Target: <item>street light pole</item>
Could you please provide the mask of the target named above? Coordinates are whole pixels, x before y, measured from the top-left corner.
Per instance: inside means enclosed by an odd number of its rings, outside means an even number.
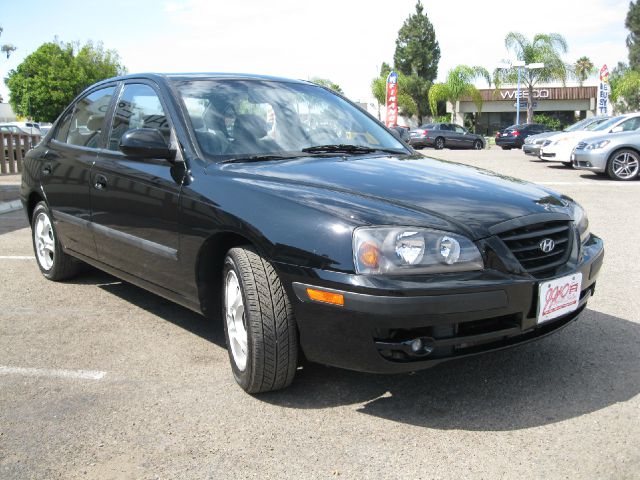
[[[517,74],[518,72],[517,81],[516,104],[516,113],[517,111],[516,120],[516,125],[520,125],[520,101],[521,95],[520,93],[521,75],[522,68],[526,68],[524,61],[514,61],[510,64],[517,69]]]

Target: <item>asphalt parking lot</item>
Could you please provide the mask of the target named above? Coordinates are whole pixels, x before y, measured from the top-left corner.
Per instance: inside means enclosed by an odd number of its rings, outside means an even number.
[[[34,261],[27,222],[21,210],[0,216],[0,479],[109,478],[369,478],[488,478],[640,478],[640,229],[637,218],[640,201],[640,181],[625,183],[533,160],[520,152],[495,149],[479,151],[422,150],[423,154],[492,170],[547,186],[577,199],[588,211],[592,231],[605,239],[606,255],[595,295],[581,319],[555,335],[526,346],[446,364],[410,375],[376,376],[305,364],[288,390],[252,397],[236,386],[228,362],[221,323],[214,326],[192,312],[91,268],[72,282],[55,284],[42,278]]]

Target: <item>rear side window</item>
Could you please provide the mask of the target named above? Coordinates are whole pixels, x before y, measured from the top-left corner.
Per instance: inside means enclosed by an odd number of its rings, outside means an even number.
[[[126,84],[117,104],[113,119],[113,125],[110,133],[108,145],[109,150],[118,151],[121,138],[127,130],[142,128],[154,128],[161,132],[168,146],[170,142],[170,126],[159,98],[154,89],[147,84]]]
[[[82,98],[77,102],[69,119],[68,127],[66,124],[67,118],[63,119],[61,126],[56,135],[56,139],[60,140],[59,135],[63,135],[64,131],[68,130],[66,141],[69,145],[74,145],[93,148],[99,148],[100,138],[105,117],[115,90],[115,86],[110,86],[93,92]]]

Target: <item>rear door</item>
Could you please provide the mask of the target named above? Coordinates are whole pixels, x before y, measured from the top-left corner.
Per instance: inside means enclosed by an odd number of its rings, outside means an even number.
[[[43,161],[40,165],[41,170],[40,175],[42,188],[53,217],[57,233],[63,245],[69,249],[92,258],[96,258],[96,249],[90,225],[91,210],[90,197],[90,171],[96,159],[103,140],[103,133],[105,118],[114,94],[116,84],[101,87],[85,95],[66,111],[57,126]]]
[[[106,147],[100,153],[92,172],[91,188],[92,206],[92,215],[99,259],[106,264],[176,292],[180,290],[180,282],[176,282],[178,267],[179,233],[179,199],[184,172],[183,163],[173,164],[164,159],[129,157],[119,150],[121,136],[128,130],[140,128],[154,128],[161,132],[168,144],[177,145],[171,121],[166,114],[167,110],[157,87],[152,82],[132,81],[124,84],[116,104]]]

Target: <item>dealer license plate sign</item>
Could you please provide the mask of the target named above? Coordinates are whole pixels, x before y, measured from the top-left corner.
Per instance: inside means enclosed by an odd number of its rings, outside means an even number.
[[[582,276],[581,272],[549,281],[540,283],[539,286],[538,311],[537,320],[539,324],[572,312],[577,309],[580,297]]]

